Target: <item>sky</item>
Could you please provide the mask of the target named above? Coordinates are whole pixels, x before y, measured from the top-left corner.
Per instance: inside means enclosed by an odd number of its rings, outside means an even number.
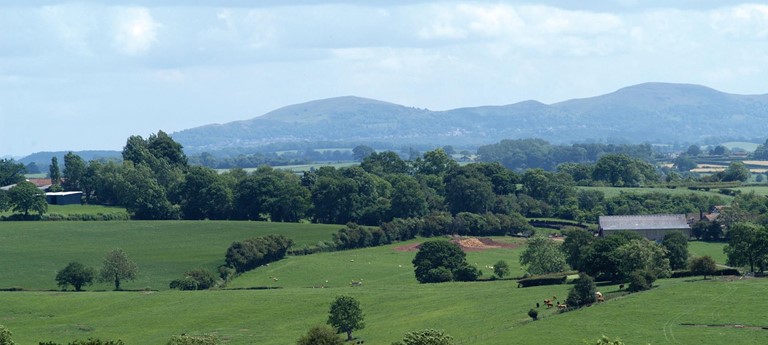
[[[768,4],[726,0],[478,1],[313,1],[307,0],[221,1],[90,1],[66,2],[37,0],[15,1],[0,0],[0,157],[19,157],[38,151],[121,150],[130,135],[147,136],[160,130],[170,133],[203,125],[249,119],[283,106],[325,98],[352,95],[434,110],[485,105],[504,105],[532,99],[547,103],[600,95],[643,82],[697,83],[725,92],[741,94],[768,94]]]

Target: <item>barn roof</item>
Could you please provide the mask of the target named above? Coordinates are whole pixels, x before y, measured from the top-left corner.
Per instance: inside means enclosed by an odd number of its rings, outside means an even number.
[[[689,229],[690,227],[687,222],[684,214],[657,214],[655,215],[636,215],[614,216],[599,216],[599,222],[600,228],[604,230],[624,230],[677,229]]]

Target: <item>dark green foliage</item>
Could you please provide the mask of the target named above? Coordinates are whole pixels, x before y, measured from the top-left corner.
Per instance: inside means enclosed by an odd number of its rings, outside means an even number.
[[[389,174],[406,174],[409,169],[407,163],[403,160],[400,157],[397,153],[390,151],[379,153],[374,152],[362,159],[361,166],[366,172],[381,176]]]
[[[37,188],[33,183],[24,181],[19,183],[8,191],[8,199],[14,211],[17,212],[23,213],[24,216],[28,216],[31,211],[41,215],[47,211],[47,207],[48,205],[45,198],[45,192]]]
[[[85,161],[79,156],[69,151],[64,157],[64,163],[62,187],[68,191],[77,191],[82,190],[82,182],[85,175],[87,167]]]
[[[17,163],[12,159],[0,159],[0,186],[5,186],[18,183],[24,181],[24,175],[26,171],[25,165],[21,163]]]
[[[738,223],[731,227],[729,233],[730,239],[724,250],[728,258],[728,264],[732,266],[748,266],[751,272],[756,272],[756,268],[761,272],[764,270],[768,259],[768,231],[765,227],[749,223]]]
[[[652,282],[648,282],[647,277],[647,273],[642,271],[636,271],[632,272],[628,278],[628,291],[633,292],[645,291],[650,289],[652,285]]]
[[[586,274],[582,273],[579,274],[579,278],[575,284],[569,291],[566,303],[569,307],[579,307],[591,304],[597,301],[596,292],[596,286],[593,278]]]
[[[181,335],[174,335],[165,345],[217,345],[221,344],[218,338],[214,335],[188,335],[185,334]]]
[[[649,182],[654,182],[658,180],[658,176],[653,165],[638,159],[634,159],[624,154],[608,154],[600,158],[595,165],[593,173],[593,180],[598,181],[603,181],[613,186],[620,187],[635,187],[643,185]]]
[[[0,189],[0,212],[4,212],[10,208],[10,199],[8,193],[8,191]]]
[[[429,329],[419,331],[406,333],[403,340],[395,342],[391,345],[453,345],[455,344],[452,337],[441,330]]]
[[[367,157],[375,153],[374,149],[368,146],[364,145],[359,145],[355,147],[354,147],[352,151],[353,151],[353,157],[354,157],[356,161],[362,161]]]
[[[538,312],[537,310],[532,308],[532,309],[529,310],[527,314],[528,314],[528,316],[532,318],[533,321],[538,320]]]
[[[282,235],[269,235],[267,236],[254,238],[239,242],[234,242],[227,250],[225,261],[228,266],[233,268],[239,273],[247,271],[268,263],[282,259],[285,255],[287,251],[293,244],[294,241]]]
[[[691,258],[689,268],[692,274],[699,275],[703,275],[705,280],[708,275],[712,275],[716,273],[717,269],[716,264],[714,260],[711,256],[703,256],[699,257]]]
[[[214,273],[206,269],[197,269],[186,272],[184,278],[173,280],[170,284],[170,288],[182,290],[203,290],[211,288],[216,285],[217,278]]]
[[[597,238],[584,250],[580,265],[581,265],[585,273],[599,280],[613,280],[621,277],[621,258],[614,254],[617,249],[635,239],[642,239],[639,235],[633,232],[622,232],[610,236]]]
[[[453,279],[456,281],[465,281],[463,282],[472,281],[476,281],[481,274],[481,273],[476,267],[466,264],[453,271]]]
[[[333,327],[338,333],[346,332],[348,341],[352,341],[352,331],[362,329],[366,326],[363,321],[364,316],[359,303],[356,299],[350,296],[346,296],[342,295],[337,297],[331,304],[327,323]]]
[[[240,219],[257,220],[267,220],[285,222],[296,222],[306,217],[310,206],[310,192],[306,187],[302,186],[300,178],[292,173],[267,167],[261,167],[236,184],[234,198],[236,210]]]
[[[548,285],[558,285],[566,283],[568,274],[564,273],[555,273],[552,274],[532,276],[518,280],[518,286],[521,287],[541,286]]]
[[[211,169],[197,166],[191,166],[185,175],[183,183],[179,186],[179,194],[181,198],[181,213],[184,219],[209,219],[213,220],[222,219],[227,219],[231,214],[232,210],[233,194],[232,190],[225,181],[225,175],[220,175],[215,171]]]
[[[427,283],[442,282],[446,276],[446,271],[449,272],[447,280],[451,280],[456,270],[467,265],[466,260],[466,255],[457,244],[443,240],[433,240],[422,243],[418,252],[412,262],[415,268],[415,276],[420,283]],[[435,270],[442,267],[445,270]]]
[[[66,290],[69,285],[72,285],[76,291],[81,291],[83,286],[87,286],[92,284],[96,273],[93,268],[86,267],[82,264],[77,262],[71,262],[63,269],[57,273],[56,277],[57,285]]]
[[[582,272],[584,269],[581,260],[586,250],[595,239],[595,238],[592,232],[578,228],[571,227],[563,231],[565,239],[559,249],[564,252],[566,261],[571,267]]]
[[[60,169],[58,163],[58,158],[55,156],[51,158],[51,163],[49,167],[49,175],[48,175],[52,182],[53,187],[54,186],[60,186],[61,180],[61,174]]]
[[[665,235],[662,241],[662,245],[667,249],[670,266],[670,268],[674,270],[687,268],[688,263],[688,238],[680,232],[673,232]]]
[[[314,326],[307,333],[297,340],[296,345],[342,345],[344,342],[333,330],[326,326]]]

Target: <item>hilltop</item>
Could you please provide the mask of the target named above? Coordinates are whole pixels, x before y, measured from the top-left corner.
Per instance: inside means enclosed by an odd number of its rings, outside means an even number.
[[[470,145],[482,145],[505,139],[540,138],[556,143],[614,138],[621,138],[630,142],[701,142],[709,138],[762,138],[768,130],[768,124],[763,121],[768,115],[768,95],[740,95],[725,93],[700,85],[660,83],[645,83],[624,88],[604,95],[549,104],[531,100],[508,105],[471,107],[440,111],[405,106],[377,100],[349,96],[318,100],[287,106],[250,119],[222,124],[212,124],[176,132],[171,135],[190,152],[239,147],[253,147],[276,143],[301,142],[377,142],[401,144]]]

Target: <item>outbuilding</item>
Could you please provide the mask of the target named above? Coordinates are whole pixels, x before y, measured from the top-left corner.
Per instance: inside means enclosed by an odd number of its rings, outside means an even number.
[[[69,191],[65,192],[46,192],[46,200],[48,204],[55,205],[62,205],[81,204],[81,201],[83,193],[82,191]]]
[[[658,214],[654,215],[633,215],[611,216],[599,216],[599,236],[603,237],[623,231],[629,231],[637,233],[643,237],[655,241],[661,241],[665,235],[671,232],[680,232],[689,238],[691,233],[691,228],[686,219],[685,214]]]

